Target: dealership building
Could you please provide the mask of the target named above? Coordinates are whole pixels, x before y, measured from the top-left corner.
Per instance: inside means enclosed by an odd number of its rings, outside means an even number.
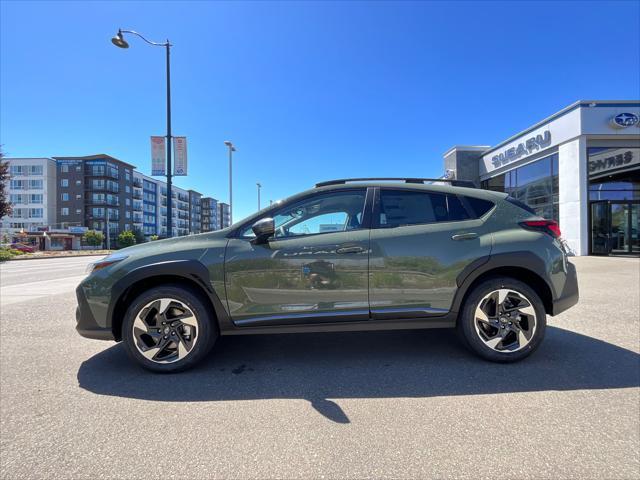
[[[632,101],[579,101],[494,146],[455,146],[444,154],[445,177],[470,180],[483,188],[505,192],[533,208],[539,215],[558,221],[563,235],[575,255],[640,255],[640,100]]]

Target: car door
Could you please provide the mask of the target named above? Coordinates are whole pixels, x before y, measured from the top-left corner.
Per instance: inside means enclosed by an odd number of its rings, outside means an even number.
[[[424,189],[381,188],[376,191],[372,219],[370,265],[370,306],[372,319],[425,317],[443,315],[450,310],[457,287],[456,279],[461,272],[477,258],[491,254],[491,234],[483,219],[472,211],[464,197],[442,191],[431,191]],[[484,214],[494,205],[484,201]]]
[[[328,322],[368,320],[369,316],[368,291],[369,215],[366,206],[372,204],[373,188],[367,203],[367,188],[348,188],[341,190],[316,193],[278,208],[267,214],[274,219],[276,232],[266,243],[255,243],[250,225],[242,227],[236,236],[229,240],[225,257],[225,279],[228,307],[233,322],[239,326],[283,325]]]

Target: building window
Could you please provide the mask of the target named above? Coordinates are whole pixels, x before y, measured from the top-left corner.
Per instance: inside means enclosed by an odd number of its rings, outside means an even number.
[[[69,199],[69,194],[67,193],[62,193],[61,196],[61,200],[64,201],[68,201]]]
[[[75,196],[76,199],[81,199],[82,197],[82,195],[80,194],[76,194],[76,198]]]
[[[559,197],[558,154],[554,154],[509,171],[504,174],[489,179],[482,182],[482,188],[495,191],[505,192],[527,205],[535,211],[537,215],[550,219],[559,220]]]
[[[69,166],[65,164],[61,165],[61,172],[64,173],[68,173],[69,171]]]
[[[31,203],[38,204],[42,204],[43,202],[43,194],[31,194],[30,197],[29,202]]]
[[[61,187],[68,187],[68,179],[61,179],[61,184],[60,182]]]
[[[61,208],[61,215],[64,216],[68,216],[69,214],[69,209],[65,207]]]
[[[640,148],[622,147],[609,148],[601,147],[588,148],[589,195],[589,199],[593,201],[602,200],[618,201],[631,200],[640,200]]]
[[[82,180],[76,180],[75,184],[77,185],[75,186],[78,186],[82,184]]]
[[[33,208],[29,209],[29,218],[43,218],[43,209],[41,208]]]
[[[29,189],[43,190],[43,181],[41,180],[29,180]]]
[[[29,167],[29,174],[32,175],[42,175],[43,173],[43,166],[41,165],[33,165]]]
[[[76,209],[76,214],[81,214],[82,210],[80,209]]]

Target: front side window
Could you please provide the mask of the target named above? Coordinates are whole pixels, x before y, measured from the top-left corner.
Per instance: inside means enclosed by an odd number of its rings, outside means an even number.
[[[362,220],[366,194],[366,189],[361,190],[341,191],[325,194],[319,194],[285,206],[275,212],[273,216],[276,231],[274,238],[288,238],[306,235],[352,230],[362,228]],[[250,225],[243,233],[243,237],[254,237],[251,227]]]

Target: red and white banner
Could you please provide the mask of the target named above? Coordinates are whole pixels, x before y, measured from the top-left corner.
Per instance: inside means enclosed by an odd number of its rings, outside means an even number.
[[[161,136],[151,136],[151,145],[152,167],[152,176],[162,176],[166,175],[166,152],[165,137]]]
[[[187,144],[186,137],[173,137],[174,152],[174,156],[173,175],[178,176],[187,176]]]

